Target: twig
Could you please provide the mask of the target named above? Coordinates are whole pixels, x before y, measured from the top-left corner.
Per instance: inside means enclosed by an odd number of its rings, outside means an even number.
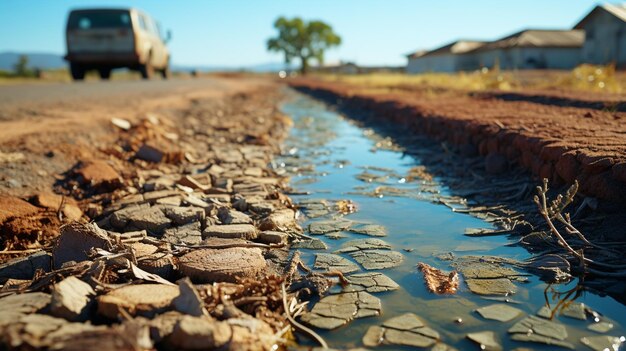
[[[29,253],[42,251],[45,249],[43,248],[36,248],[38,249],[33,249],[15,250],[10,250],[0,251],[0,255],[9,255],[16,254]]]
[[[289,307],[288,307],[286,290],[284,282],[281,285],[282,293],[283,307],[285,311],[287,318],[294,328],[299,330],[303,332],[311,337],[320,344],[321,348],[328,349],[328,346],[324,339],[312,330],[301,324],[296,321],[291,315]]]

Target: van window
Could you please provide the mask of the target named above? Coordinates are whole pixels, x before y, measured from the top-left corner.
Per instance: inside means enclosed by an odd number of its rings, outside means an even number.
[[[113,28],[131,28],[131,23],[130,16],[128,11],[110,10],[101,10],[97,11],[80,11],[72,12],[68,20],[68,29],[90,29]]]

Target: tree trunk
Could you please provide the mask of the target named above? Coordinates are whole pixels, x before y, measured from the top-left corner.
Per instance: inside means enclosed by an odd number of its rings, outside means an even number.
[[[302,75],[306,75],[308,73],[309,67],[308,58],[304,57],[300,57],[301,61],[301,65],[300,72]]]

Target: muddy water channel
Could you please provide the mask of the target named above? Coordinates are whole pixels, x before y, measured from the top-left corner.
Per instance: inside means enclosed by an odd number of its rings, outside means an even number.
[[[611,298],[585,292],[563,308],[557,307],[559,302],[570,300],[576,295],[577,280],[550,286],[537,277],[510,265],[491,263],[494,256],[521,262],[531,257],[524,248],[513,246],[507,237],[497,236],[474,238],[463,235],[467,228],[492,228],[489,223],[439,204],[441,198],[462,208],[463,201],[450,195],[445,186],[429,176],[418,159],[404,154],[393,146],[392,141],[378,137],[372,130],[358,126],[318,101],[290,91],[291,99],[282,106],[282,111],[293,119],[294,127],[276,166],[291,176],[294,193],[290,196],[300,206],[306,235],[311,239],[296,244],[304,262],[318,271],[341,271],[352,284],[333,287],[322,300],[311,306],[312,312],[301,317],[302,322],[311,326],[334,348],[409,349],[413,346],[442,350],[453,349],[504,349],[520,348],[550,350],[561,348],[614,350],[626,334],[626,307]],[[427,291],[422,273],[416,267],[421,262],[446,271],[459,270],[460,283],[457,294],[437,295]]]

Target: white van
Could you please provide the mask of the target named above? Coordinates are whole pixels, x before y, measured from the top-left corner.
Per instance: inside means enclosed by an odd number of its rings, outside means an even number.
[[[136,9],[84,9],[72,10],[69,15],[66,28],[67,54],[65,58],[70,64],[71,75],[74,80],[83,80],[87,70],[97,70],[102,79],[109,79],[112,69],[124,67],[139,71],[144,79],[150,79],[157,70],[166,79],[169,74],[169,53],[165,44],[170,38],[169,31],[167,37],[163,39],[158,23],[148,15]]]

